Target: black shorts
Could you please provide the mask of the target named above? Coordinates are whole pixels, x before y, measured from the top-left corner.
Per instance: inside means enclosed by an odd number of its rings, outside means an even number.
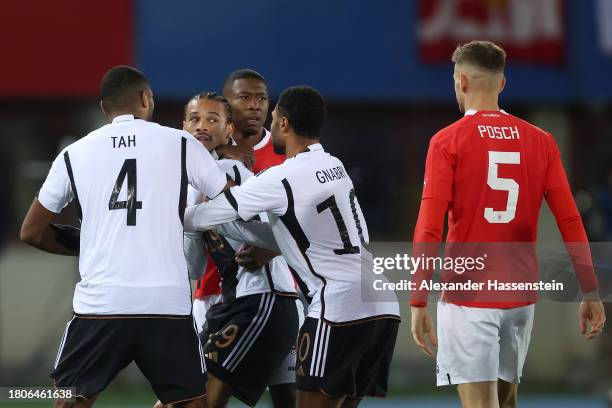
[[[296,386],[299,391],[320,391],[333,396],[345,395],[359,397],[371,396],[382,397],[386,396],[389,371],[394,349],[400,320],[385,318],[343,326],[333,326],[308,316],[299,332],[298,351],[296,370]]]
[[[133,317],[125,318],[76,315],[68,324],[62,340],[51,376],[58,387],[76,387],[77,395],[88,399],[101,392],[120,371],[134,361],[150,383],[157,397],[165,404],[195,399],[205,394],[205,385],[206,379],[202,348],[191,316],[161,317]]]
[[[208,372],[229,386],[234,396],[249,406],[255,406],[268,385],[272,375],[283,362],[296,342],[298,330],[298,317],[295,298],[266,293],[237,298],[227,303],[220,303],[212,306],[206,316],[208,333],[201,334],[208,337],[204,347],[205,359]]]

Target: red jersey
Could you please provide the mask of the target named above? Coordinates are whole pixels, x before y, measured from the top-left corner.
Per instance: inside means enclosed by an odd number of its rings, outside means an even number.
[[[275,154],[271,140],[271,135],[269,131],[264,128],[264,136],[261,141],[254,146],[254,151],[255,161],[252,172],[256,174],[272,166],[280,164],[284,162],[286,155]],[[200,298],[213,295],[217,295],[221,293],[221,278],[216,265],[210,255],[208,255],[208,261],[206,269],[203,276],[198,280],[194,294],[194,298]]]
[[[468,111],[463,118],[437,133],[431,140],[427,157],[423,193],[423,200],[432,199],[448,202],[448,231],[445,257],[487,257],[484,269],[467,273],[445,270],[442,275],[442,282],[486,281],[495,280],[502,282],[536,282],[538,278],[538,264],[533,243],[537,240],[538,217],[543,198],[548,191],[560,187],[569,188],[557,145],[551,134],[502,111]],[[476,290],[468,295],[460,291],[443,293],[443,299],[453,303],[482,307],[512,307],[533,303],[537,297],[533,290],[519,293],[490,290]],[[414,276],[418,284],[423,276]]]
[[[253,173],[256,174],[273,166],[283,163],[285,160],[286,156],[275,153],[271,139],[271,135],[269,131],[264,129],[265,133],[261,141],[254,146],[254,150],[255,162],[253,166]]]
[[[524,121],[502,111],[467,112],[462,119],[437,133],[431,140],[426,163],[423,198],[436,198],[450,202],[447,242],[536,242],[538,217],[544,195],[548,190],[568,184],[558,148],[552,135]]]

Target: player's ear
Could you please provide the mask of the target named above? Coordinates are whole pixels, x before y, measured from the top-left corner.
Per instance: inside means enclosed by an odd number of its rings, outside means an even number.
[[[100,101],[100,107],[105,116],[108,116],[106,111],[104,107],[103,101],[101,99]]]
[[[281,120],[281,130],[284,130],[282,131],[287,132],[290,128],[290,123],[287,117],[282,117]]]
[[[500,93],[504,90],[506,82],[506,80],[505,76],[502,75],[500,86],[499,93]]]
[[[140,102],[142,107],[146,109],[148,109],[149,105],[149,99],[146,90],[142,90],[141,92],[140,90]]]
[[[233,122],[229,122],[227,126],[228,133],[227,134],[227,141],[229,142],[230,139],[232,134],[234,133],[235,128]]]
[[[186,122],[184,119],[182,122],[182,130],[186,130]]]
[[[460,73],[459,76],[460,85],[460,89],[463,93],[467,92],[469,79],[468,81],[468,76],[463,73]]]

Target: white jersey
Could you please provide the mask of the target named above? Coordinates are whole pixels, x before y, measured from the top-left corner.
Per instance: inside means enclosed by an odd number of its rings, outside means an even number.
[[[240,234],[234,234],[230,237],[224,237],[230,247],[223,250],[225,253],[220,257],[225,265],[217,265],[222,274],[223,279],[222,286],[222,297],[219,301],[228,300],[256,294],[273,292],[279,294],[297,297],[297,294],[294,281],[286,261],[282,256],[277,256],[261,268],[254,271],[249,271],[233,262],[233,254],[238,251],[243,244]],[[253,173],[246,168],[242,162],[234,160],[224,159],[218,161],[219,167],[239,185],[252,177]],[[201,200],[201,196],[196,189],[190,188],[188,195],[188,204],[194,205]],[[259,215],[267,222],[266,213]],[[220,229],[220,235],[224,235]]]
[[[65,148],[55,160],[38,196],[40,203],[50,211],[58,213],[74,198],[81,223],[79,270],[82,280],[76,284],[73,303],[75,313],[113,315],[189,315],[191,311],[190,285],[183,250],[183,220],[188,183],[212,198],[221,192],[227,181],[226,176],[203,146],[187,132],[162,126],[127,115],[123,115]]]
[[[307,286],[312,302],[308,310],[308,317],[322,318],[329,323],[346,323],[386,317],[399,318],[399,307],[395,296],[365,294],[372,286],[368,281],[372,279],[371,254],[362,246],[369,241],[367,226],[355,194],[353,185],[340,160],[325,152],[320,144],[313,144],[305,151],[277,166],[271,168],[250,179],[241,186],[232,188],[214,200],[188,209],[186,213],[186,229],[205,229],[238,218],[249,220],[261,212],[267,212],[274,237],[284,257]]]

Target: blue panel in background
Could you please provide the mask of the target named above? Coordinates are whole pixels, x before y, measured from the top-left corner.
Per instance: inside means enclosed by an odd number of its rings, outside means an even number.
[[[184,0],[173,2],[158,0],[136,0],[136,61],[149,77],[158,97],[182,99],[202,90],[219,90],[224,77],[237,68],[250,67],[262,73],[269,81],[272,95],[276,96],[288,85],[307,84],[319,88],[329,100],[356,103],[398,102],[417,103],[454,102],[451,64],[427,66],[420,63],[417,57],[416,28],[416,1],[392,0],[357,2],[347,0],[294,2],[289,0],[248,1],[244,0],[220,1]],[[570,2],[569,23],[568,62],[565,66],[549,68],[510,65],[507,70],[508,86],[501,97],[504,102],[568,103],[591,95],[612,101],[612,80],[602,87],[612,69],[611,61],[598,54],[592,0],[583,2]],[[576,29],[586,25],[590,30]]]

